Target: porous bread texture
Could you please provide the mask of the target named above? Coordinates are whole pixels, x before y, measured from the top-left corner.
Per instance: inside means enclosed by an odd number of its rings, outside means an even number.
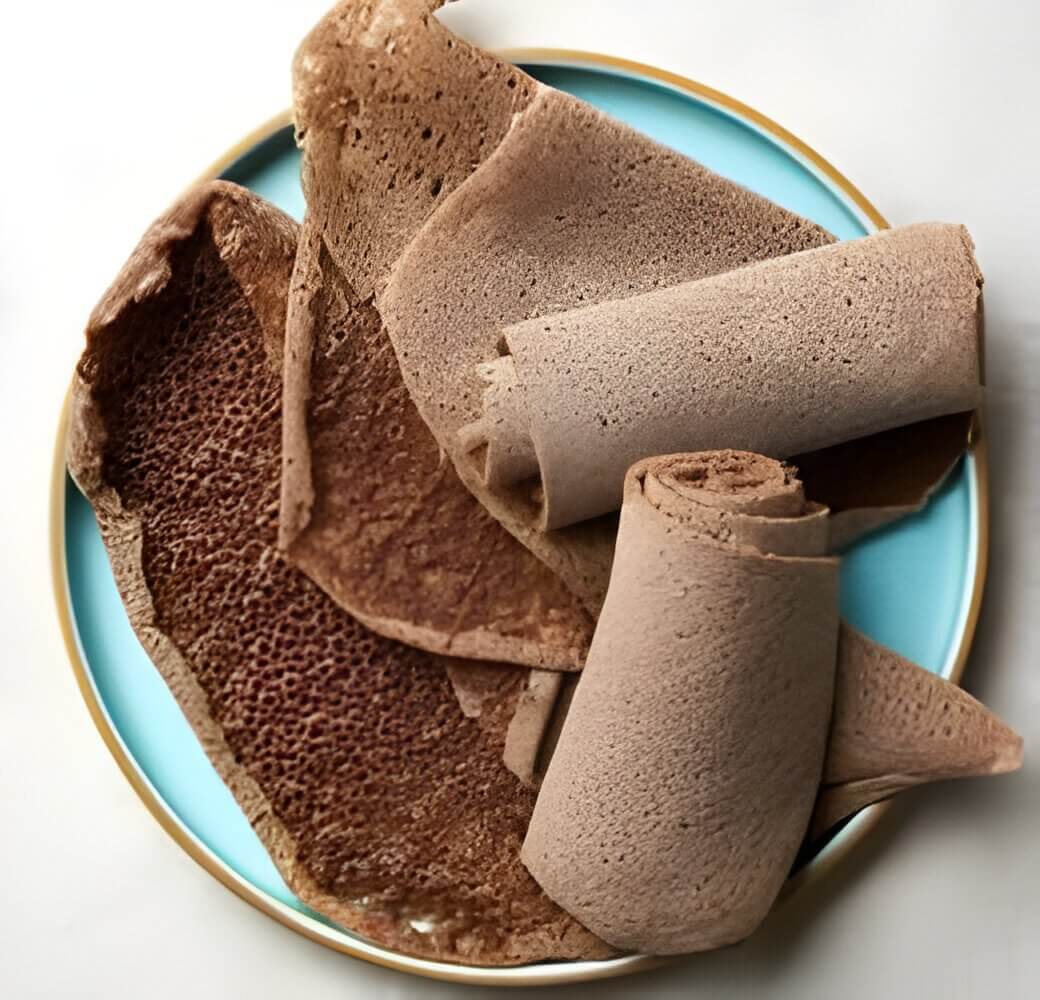
[[[1020,768],[1022,760],[1022,739],[1001,720],[962,689],[875,642],[847,624],[840,631],[833,717],[822,785],[811,825],[811,835],[819,835],[856,810],[915,785],[951,778],[1003,774]]]
[[[592,166],[608,189],[606,203],[594,206],[599,226],[610,213],[611,200],[655,170],[660,147],[455,37],[430,16],[434,2],[342,3],[304,40],[294,66],[294,103],[309,209],[305,227],[325,240],[328,257],[363,308],[380,301],[390,268],[431,217],[459,218],[458,190],[493,165],[517,125],[532,119],[524,135],[536,146],[541,123],[532,104],[561,106],[562,116],[591,114],[590,132],[607,148]],[[392,367],[375,373],[385,396],[376,403],[371,391],[325,395],[320,434],[307,426],[317,407],[306,399],[310,384],[334,384],[340,371],[379,356],[376,350],[352,350],[354,338],[333,334],[343,344],[334,359],[305,347],[321,338],[305,318],[300,338],[306,349],[288,355],[286,413],[295,430],[287,437],[283,539],[291,557],[346,607],[362,614],[375,628],[430,648],[545,665],[580,665],[590,628],[580,609],[555,600],[551,643],[539,635],[531,607],[523,604],[482,627],[479,602],[469,600],[469,619],[452,633],[436,588],[428,588],[429,619],[395,602],[396,580],[424,581],[444,533],[426,532],[407,512],[431,506],[464,509],[459,486],[450,468],[431,487],[429,475],[446,454],[412,428],[418,418]],[[680,233],[647,248],[642,210],[636,209],[637,223],[614,219],[622,237],[648,256],[631,289],[627,277],[611,296],[704,274],[702,255],[721,268],[830,241],[829,234],[669,152],[675,176],[662,175],[660,189],[644,184],[649,204],[680,205]],[[521,526],[529,511],[521,507],[493,511],[560,576],[567,590],[594,616],[603,602],[612,555],[617,518],[604,518],[559,535],[529,536]],[[401,436],[393,467],[382,480],[398,502],[371,542],[343,525],[336,513],[348,505],[369,526],[377,519],[364,505],[341,503],[367,475],[372,409]],[[920,455],[911,454],[899,466],[884,462],[863,479],[884,478],[902,488],[890,512],[858,515],[856,501],[842,517],[851,532],[921,503],[935,481],[922,481]],[[521,283],[506,308],[510,320],[587,302],[582,288],[565,289],[557,300]],[[381,565],[372,557],[384,538],[398,554],[394,578],[381,588],[358,568]],[[471,547],[475,558],[488,535],[475,508],[447,554]],[[505,577],[537,575],[514,549],[495,559],[498,575],[485,590],[490,595]],[[411,303],[427,320],[421,339],[449,341],[435,297],[426,302]],[[437,230],[444,238],[426,263],[450,271],[456,264],[450,224]],[[461,421],[475,398],[439,397],[427,391],[428,404]],[[563,241],[586,220],[567,217],[568,203],[552,213],[549,236]],[[964,448],[963,433],[942,439],[946,470]],[[493,297],[505,277],[494,258],[480,290]],[[498,223],[518,222],[518,241],[524,240],[522,217],[506,199]],[[553,261],[558,246],[534,247],[534,264]],[[686,210],[705,223],[701,241],[684,223]],[[535,180],[539,191],[558,179],[545,170]],[[500,257],[513,255],[513,230],[508,231]],[[547,142],[534,152],[546,163],[552,151]],[[372,329],[363,339],[374,348],[382,337]],[[289,336],[293,341],[298,311],[291,308]],[[685,177],[694,186],[678,191],[676,177]],[[400,361],[408,368],[406,348],[398,344]],[[589,136],[571,136],[571,147]]]
[[[1018,769],[1022,760],[1022,739],[990,711],[956,685],[924,669],[842,621],[839,634],[833,715],[825,759],[823,780],[813,812],[806,844],[811,845],[838,823],[868,805],[887,799],[905,789],[938,780],[1005,773]],[[557,687],[528,685],[523,724],[515,727],[510,720],[503,755],[508,767],[526,784],[538,788],[552,756],[580,674],[565,675]],[[457,696],[464,705],[481,696],[487,699],[477,664],[462,664],[453,678]],[[494,675],[500,685],[515,671],[501,666]]]
[[[770,459],[730,451],[656,458],[636,465],[627,478],[614,572],[590,653],[538,796],[522,853],[523,861],[550,896],[596,934],[617,947],[666,954],[711,949],[741,940],[756,928],[776,898],[804,838],[820,781],[832,702],[838,625],[838,563],[826,555],[826,511],[809,504],[789,469]],[[784,555],[771,553],[769,543],[780,538]]]
[[[530,476],[533,462],[539,499],[535,522],[541,530],[557,529],[619,508],[625,473],[632,463],[650,455],[731,447],[783,458],[940,416],[974,410],[981,400],[979,324],[982,280],[967,231],[961,226],[933,223],[913,225],[764,261],[707,278],[513,324],[500,331],[506,355],[482,367],[491,384],[483,396],[483,413],[467,434],[485,447],[485,481],[493,490],[509,489]]]
[[[341,270],[332,261],[322,238],[312,229],[306,232],[297,259],[289,297],[280,539],[294,563],[307,571],[341,606],[378,633],[436,653],[507,660],[567,671],[583,663],[593,628],[593,618],[553,573],[476,505],[443,456],[426,446],[430,435],[409,400],[374,306],[359,300]],[[291,485],[301,474],[310,484],[305,529],[294,531],[303,516]]]
[[[529,105],[517,116],[491,156],[433,212],[395,264],[387,288],[377,299],[407,384],[425,420],[471,490],[502,523],[552,567],[593,609],[601,606],[610,572],[616,517],[546,534],[532,526],[532,504],[527,494],[489,491],[457,432],[479,416],[483,387],[475,367],[496,358],[502,328],[513,322],[710,275],[762,259],[828,243],[834,238],[817,226],[727,180],[569,95],[539,85]]]
[[[731,270],[748,263],[834,242],[833,237],[816,225],[722,177],[568,94],[540,85],[528,107],[517,115],[492,154],[432,213],[397,261],[380,302],[408,387],[436,437],[456,455],[458,428],[479,416],[483,388],[476,366],[496,358],[503,328],[523,320],[619,298]]]
[[[1022,764],[1022,740],[1014,731],[965,691],[868,638],[843,621],[839,634],[833,713],[824,763],[823,782],[818,792],[803,849],[818,843],[836,824],[869,805],[882,801],[904,790],[938,780],[1003,774],[1017,770]],[[517,704],[503,751],[505,762],[526,784],[538,788],[553,754],[580,675],[548,675],[558,682],[554,685],[527,685],[525,705]],[[457,692],[462,700],[479,682],[475,664],[462,664]],[[500,682],[515,670],[498,667]]]
[[[332,255],[363,300],[380,292],[392,265],[435,208],[489,156],[540,84],[509,64],[455,36],[429,14],[442,4],[431,0],[349,0],[330,11],[301,43],[293,63],[294,122],[303,155],[303,182],[308,201],[307,227],[316,224]]]
[[[294,65],[295,116],[308,209],[288,307],[282,490],[281,543],[289,558],[343,607],[378,632],[434,652],[572,670],[583,663],[595,622],[583,602],[474,501],[433,439],[408,395],[373,301],[393,261],[436,205],[488,154],[514,114],[528,100],[533,80],[454,37],[428,14],[438,3],[354,2],[334,9],[301,44]]]
[[[314,909],[381,945],[430,958],[484,965],[606,955],[609,950],[547,899],[519,863],[518,852],[534,799],[500,763],[514,691],[509,690],[476,721],[460,714],[441,659],[371,634],[283,559],[276,546],[281,442],[281,331],[297,229],[282,213],[234,185],[214,183],[193,192],[150,229],[92,318],[74,387],[69,434],[68,467],[94,507],[131,624],[293,892]]]
[[[495,148],[516,115],[542,87],[516,69],[452,36],[433,18],[425,17],[429,4],[342,4],[325,19],[301,46],[295,64],[295,113],[304,156],[304,179],[309,208],[305,229],[320,233],[330,260],[362,304],[378,294],[390,265],[426,219]],[[382,606],[366,610],[363,576],[356,567],[377,565],[335,513],[365,475],[366,457],[372,449],[369,413],[377,408],[388,427],[403,429],[395,467],[383,475],[401,510],[456,505],[457,482],[451,469],[444,470],[432,504],[429,474],[445,457],[434,441],[412,434],[412,402],[391,383],[395,373],[377,373],[383,396],[345,391],[324,398],[318,433],[307,426],[318,407],[306,399],[307,386],[329,382],[377,352],[352,348],[354,337],[344,340],[335,358],[308,349],[288,354],[286,414],[297,430],[286,443],[284,539],[291,557],[347,607],[362,614],[375,627],[431,648],[445,633],[440,624],[421,621],[408,628],[416,610],[395,606],[390,596],[380,599]],[[565,636],[548,651],[524,649],[508,634],[496,649],[465,648],[459,633],[447,636],[450,652],[505,658],[545,666],[581,664],[591,629],[588,619],[559,600],[553,607],[564,624],[551,630]],[[583,533],[592,536],[566,564],[565,584],[593,613],[598,609],[609,570],[615,525],[607,523]],[[380,523],[404,573],[410,572],[406,554],[434,552],[445,533],[428,532],[423,545],[413,544],[423,524],[399,524],[399,515]],[[474,533],[470,563],[476,566],[487,542],[476,503],[471,505],[468,523],[460,526],[445,557],[463,554],[461,544]],[[510,549],[493,560],[501,576],[533,577],[536,572]],[[524,629],[532,620],[528,606],[516,614]],[[290,308],[289,340],[294,341],[295,316],[305,314]],[[436,612],[440,598],[432,587],[426,606]],[[508,631],[511,619],[503,615],[492,623]],[[424,580],[423,565],[410,577]]]

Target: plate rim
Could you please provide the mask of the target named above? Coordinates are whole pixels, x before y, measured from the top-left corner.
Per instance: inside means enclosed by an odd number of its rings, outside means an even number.
[[[245,902],[302,936],[339,952],[393,970],[437,980],[478,985],[513,986],[555,985],[612,978],[679,962],[690,956],[665,957],[639,954],[598,961],[566,961],[507,967],[477,967],[420,959],[370,943],[344,929],[330,927],[282,903],[240,875],[195,836],[173,812],[133,759],[101,702],[83,653],[71,610],[65,543],[66,462],[65,447],[71,383],[65,394],[58,421],[50,489],[50,556],[53,591],[61,633],[78,689],[99,734],[125,778],[160,826],[196,863]],[[858,188],[817,151],[774,120],[732,96],[687,77],[656,66],[598,52],[558,48],[502,48],[496,52],[509,62],[606,70],[665,86],[702,101],[757,129],[847,197],[876,229],[890,228],[886,219]],[[977,629],[989,560],[989,494],[988,449],[981,408],[976,412],[967,446],[975,504],[975,533],[974,574],[948,676],[953,683],[960,683]],[[861,844],[889,810],[890,799],[862,809],[846,829],[785,884],[776,906],[821,880]],[[218,177],[247,151],[292,124],[291,111],[283,111],[247,134],[211,164],[190,186]]]

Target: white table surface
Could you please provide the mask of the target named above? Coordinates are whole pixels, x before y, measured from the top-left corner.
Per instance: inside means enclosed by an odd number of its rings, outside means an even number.
[[[1040,398],[1040,255],[1040,123],[1034,103],[1040,92],[1037,6],[1023,2],[669,2],[665,0],[467,0],[444,15],[462,33],[494,46],[546,45],[597,50],[657,64],[727,91],[783,123],[851,177],[894,224],[937,218],[969,225],[986,275],[993,502],[992,562],[983,620],[965,684],[1026,735],[1028,767],[1013,777],[934,787],[906,795],[879,834],[835,876],[785,909],[744,946],[641,978],[575,989],[570,995],[626,996],[637,988],[670,997],[1030,997],[1040,995],[1040,568]],[[4,132],[0,153],[0,395],[4,481],[0,494],[0,859],[0,995],[7,997],[447,997],[464,988],[420,982],[342,957],[296,936],[239,901],[192,862],[143,809],[96,735],[75,687],[55,622],[46,543],[48,478],[56,419],[90,308],[152,217],[226,147],[290,101],[289,63],[295,44],[326,7],[323,0],[180,0],[176,3],[63,2],[6,7],[0,32],[0,91]]]

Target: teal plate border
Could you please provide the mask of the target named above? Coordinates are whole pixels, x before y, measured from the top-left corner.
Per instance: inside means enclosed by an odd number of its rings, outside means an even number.
[[[283,881],[231,795],[217,775],[131,629],[114,583],[92,510],[63,470],[64,415],[55,466],[52,551],[59,613],[80,686],[97,725],[127,777],[168,832],[208,870],[249,902],[309,937],[369,961],[426,976],[474,983],[532,985],[615,976],[661,963],[650,956],[630,956],[602,962],[549,963],[510,969],[479,969],[416,959],[385,950],[333,925],[298,901]],[[538,51],[506,54],[539,79],[581,97],[717,171],[810,218],[842,238],[857,238],[884,226],[884,220],[857,189],[804,144],[765,117],[716,91],[650,67],[583,53]],[[978,436],[967,456],[924,510],[848,549],[842,566],[842,611],[847,618],[870,635],[942,676],[957,680],[967,654],[981,597],[986,552],[985,451]],[[209,172],[244,184],[300,219],[305,206],[299,184],[299,157],[285,116],[248,137],[231,158]],[[849,850],[883,811],[873,806],[854,817],[791,877],[786,894],[804,885]]]

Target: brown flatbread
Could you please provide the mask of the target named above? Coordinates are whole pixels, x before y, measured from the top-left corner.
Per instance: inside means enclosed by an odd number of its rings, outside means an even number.
[[[321,286],[339,284],[347,313],[329,321],[306,293],[294,294],[288,331],[283,543],[292,559],[344,606],[382,632],[436,650],[550,667],[580,666],[592,628],[609,572],[616,518],[574,530],[567,547],[539,553],[558,573],[566,589],[555,592],[536,567],[519,547],[495,540],[481,505],[469,500],[438,443],[426,435],[371,314],[393,265],[437,207],[496,150],[517,115],[547,89],[507,64],[453,36],[428,14],[440,3],[401,0],[396,2],[340,4],[301,45],[294,67],[294,102],[308,204],[303,246],[322,274]],[[757,254],[787,252],[830,240],[823,231],[716,177],[732,204],[717,206],[727,227],[745,223],[742,213],[752,204],[772,245]],[[480,568],[465,604],[467,619],[459,622],[455,565]],[[727,264],[745,258],[739,233],[729,244]],[[661,148],[622,128],[632,150]],[[436,523],[427,524],[415,511],[443,510]],[[429,404],[451,411],[460,401],[446,396]],[[396,450],[390,453],[384,429],[391,429]],[[554,100],[586,107],[553,91]],[[715,176],[691,165],[695,178]],[[359,534],[356,524],[374,526]]]
[[[638,462],[627,479],[616,563],[600,623],[569,709],[544,698],[537,715],[553,722],[525,733],[525,759],[538,761],[533,784],[545,773],[521,856],[548,893],[592,930],[619,947],[662,952],[711,949],[751,934],[770,906],[804,838],[810,843],[852,812],[914,785],[947,778],[1005,773],[1021,766],[1022,743],[1018,735],[965,692],[842,624],[838,627],[833,559],[823,559],[829,534],[824,511],[805,502],[792,468],[746,453],[711,452]]]
[[[452,469],[441,469],[445,455],[465,463],[454,432],[473,416],[479,393],[452,380],[475,378],[471,364],[494,357],[492,329],[542,313],[684,280],[831,241],[825,231],[737,187],[455,37],[430,16],[438,0],[342,3],[317,26],[298,51],[294,73],[294,102],[309,208],[306,231],[321,239],[322,271],[337,270],[353,304],[346,319],[323,332],[324,319],[306,315],[308,298],[290,310],[289,341],[302,347],[287,354],[283,544],[293,559],[341,604],[381,631],[431,649],[551,667],[579,667],[592,628],[584,610],[597,614],[608,581],[617,522],[614,516],[544,536],[525,529],[526,507],[499,504],[487,496],[474,469],[462,465],[470,486],[559,577],[565,590],[554,594],[531,564],[516,549],[496,540],[496,554],[467,585],[452,565],[479,567],[493,532],[473,505],[468,508]],[[937,482],[925,477],[924,447],[894,458],[866,447],[853,464],[864,481],[889,483],[896,495],[883,511],[855,496],[840,519],[845,540],[920,505]],[[444,451],[422,435],[413,405],[386,356],[371,305],[382,313],[382,292],[391,268],[407,250],[393,292],[400,362]],[[468,204],[499,229],[483,243],[497,252],[455,240],[456,221],[472,225]],[[966,441],[946,422],[940,448],[948,470]],[[361,488],[373,478],[397,502],[390,511]],[[370,433],[375,410],[400,446],[389,457],[384,435]],[[413,515],[419,509],[445,511],[434,530]],[[538,623],[543,605],[553,614],[550,626]],[[458,371],[430,372],[448,359]],[[529,602],[534,590],[546,596],[541,607]],[[472,191],[452,195],[472,175]],[[467,594],[461,618],[455,594]],[[336,343],[332,354],[315,345]],[[825,492],[818,499],[838,509]]]
[[[454,38],[425,14],[439,3],[345,3],[328,15],[302,44],[295,63],[296,124],[303,152],[308,211],[290,299],[287,338],[281,544],[292,560],[346,610],[380,633],[432,651],[567,670],[581,667],[592,632],[593,618],[580,599],[474,502],[414,408],[372,300],[393,260],[438,201],[490,150],[496,132],[528,98],[528,78],[463,44],[450,68],[440,58]],[[476,88],[489,87],[478,111],[471,102]],[[421,145],[422,162],[409,151]]]
[[[538,506],[523,490],[509,495],[486,488],[480,462],[464,454],[473,443],[458,432],[480,416],[484,386],[477,370],[498,357],[502,329],[512,324],[713,275],[753,262],[827,244],[833,239],[821,229],[713,174],[567,96],[541,86],[490,157],[438,207],[401,256],[379,304],[413,398],[442,446],[452,455],[463,479],[488,508],[594,607],[602,600],[609,572],[614,520],[544,533],[532,525]],[[916,451],[905,468],[883,465],[869,471],[898,484],[909,480],[914,504],[926,490],[915,473]],[[964,437],[955,438],[954,448],[963,451]]]
[[[92,316],[74,387],[68,442],[69,469],[93,506],[132,625],[168,684],[218,772],[231,789],[292,890],[305,902],[345,927],[388,947],[431,958],[487,965],[606,955],[609,949],[546,899],[517,858],[534,799],[501,764],[505,729],[518,692],[506,689],[479,721],[462,716],[441,659],[370,633],[283,559],[276,546],[280,473],[282,329],[297,232],[289,218],[235,185],[214,182],[191,193],[152,226]]]
[[[822,772],[833,693],[838,624],[838,561],[827,556],[827,510],[806,502],[800,484],[782,463],[745,453],[726,451],[664,457],[636,464],[627,478],[614,571],[590,654],[540,790],[521,857],[548,894],[595,933],[616,946],[663,954],[705,950],[736,942],[754,931],[776,898],[805,835]]]
[[[974,410],[981,400],[979,324],[982,281],[965,228],[934,223],[909,226],[764,261],[700,280],[513,324],[501,332],[503,356],[481,366],[488,385],[479,419],[461,432],[482,456],[485,484],[495,492],[537,488],[536,526],[543,530],[560,528],[619,508],[626,469],[645,456],[728,447],[784,458],[936,417]]]
[[[810,844],[843,819],[906,788],[938,780],[1003,773],[1019,768],[1022,757],[1022,739],[976,700],[954,684],[927,671],[842,622],[839,633],[834,710],[820,790],[808,831]],[[527,704],[509,700],[515,714],[508,724],[503,756],[507,766],[529,787],[539,788],[559,738],[580,673],[561,677],[559,686],[526,684]],[[518,671],[512,667],[486,667],[496,683],[493,689],[482,679],[480,665],[467,662],[452,670],[456,694],[463,706],[481,697],[495,706],[519,689]]]
[[[480,415],[483,386],[475,368],[496,358],[502,327],[517,321],[729,270],[742,264],[829,243],[833,238],[819,227],[713,173],[571,96],[538,84],[534,96],[484,163],[438,207],[401,255],[379,303],[406,382],[424,418],[470,488],[502,523],[552,567],[592,608],[600,607],[609,577],[616,526],[613,517],[546,534],[533,527],[527,495],[505,495],[488,490],[457,432]]]
[[[594,620],[557,577],[475,504],[445,457],[438,452],[407,394],[375,308],[358,299],[343,272],[333,263],[322,237],[309,227],[302,242],[290,293],[287,341],[281,542],[293,561],[356,618],[379,633],[433,652],[505,660],[563,670],[576,669],[583,663]],[[309,481],[309,494],[301,500],[294,485]]]
[[[858,809],[913,786],[943,779],[1002,774],[1018,769],[1022,762],[1022,738],[964,690],[875,642],[844,624],[839,637],[838,665],[830,740],[819,797],[814,811],[810,833],[815,837]]]

